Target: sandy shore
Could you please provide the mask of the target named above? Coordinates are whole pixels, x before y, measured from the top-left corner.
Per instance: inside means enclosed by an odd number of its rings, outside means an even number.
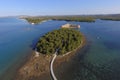
[[[45,55],[41,54],[40,55],[39,57],[35,57],[35,52],[33,52],[29,59],[30,60],[27,60],[25,64],[21,66],[19,70],[18,69],[17,73],[15,77],[15,80],[52,80],[50,73],[50,61],[52,60],[53,56],[51,55],[47,56],[49,55]],[[54,70],[56,74],[62,71],[63,69],[64,71],[64,66],[65,68],[69,68],[69,65],[67,65],[72,58],[72,56],[73,58],[77,50],[79,50],[84,46],[86,42],[85,37],[83,37],[83,40],[80,47],[71,52],[71,53],[64,56],[61,55],[57,56],[57,57],[54,63]],[[61,70],[59,70],[60,68]]]

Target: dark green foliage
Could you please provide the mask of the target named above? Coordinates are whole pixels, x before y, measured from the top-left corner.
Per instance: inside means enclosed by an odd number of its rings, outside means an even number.
[[[33,23],[37,24],[45,20],[47,20],[47,18],[40,18],[34,17],[36,18],[32,17],[30,18],[25,18],[29,23]]]
[[[106,15],[95,15],[92,17],[96,19],[107,20],[116,21],[120,21],[120,14],[110,14]]]
[[[40,39],[37,44],[37,48],[38,52],[45,54],[52,54],[56,52],[54,51],[58,48],[60,48],[58,54],[65,54],[65,53],[73,50],[80,46],[82,38],[82,36],[80,32],[76,30],[70,29],[58,29],[60,30],[55,30],[51,32],[49,32],[46,34],[41,38]]]
[[[54,17],[51,19],[56,20],[60,20],[71,21],[84,22],[95,22],[95,19],[91,17],[85,16],[87,17],[75,16],[66,16],[68,17],[65,16],[63,17]]]
[[[95,22],[95,19],[93,17],[87,16],[82,17],[84,16],[51,16],[47,17],[45,16],[43,17],[31,17],[25,18],[29,23],[33,23],[37,24],[45,20],[60,20],[71,21],[84,22]]]
[[[85,22],[95,22],[95,19],[107,20],[120,21],[120,14],[112,14],[110,15],[85,15],[71,16],[44,16],[30,17],[23,18],[25,19],[29,22],[32,23],[36,23],[37,24],[45,20],[59,20],[72,21]]]
[[[107,20],[116,21],[120,21],[120,17],[115,18],[117,17],[104,17],[106,18],[101,18],[101,20]]]

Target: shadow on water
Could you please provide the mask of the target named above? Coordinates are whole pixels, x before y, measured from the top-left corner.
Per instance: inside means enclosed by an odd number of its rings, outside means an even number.
[[[35,50],[37,43],[39,40],[39,38],[37,38],[32,41],[32,45],[29,46],[33,49],[31,50]]]
[[[31,45],[29,46],[33,49],[31,50],[35,50],[37,44],[40,38],[40,36],[41,38],[43,34],[44,36],[44,33],[42,34],[38,37],[33,40]]]

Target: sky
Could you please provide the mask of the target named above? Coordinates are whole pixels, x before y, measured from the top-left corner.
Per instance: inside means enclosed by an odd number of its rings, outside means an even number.
[[[45,16],[46,15],[81,15],[98,14],[119,14],[120,12],[120,0],[0,0],[0,16],[10,16],[25,15],[29,15],[34,16],[41,15]]]

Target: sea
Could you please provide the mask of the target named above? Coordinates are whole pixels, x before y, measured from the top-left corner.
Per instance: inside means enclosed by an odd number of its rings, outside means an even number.
[[[76,56],[74,58],[71,62],[69,69],[64,70],[62,74],[56,74],[58,78],[58,80],[120,80],[120,21],[113,21],[103,20],[97,19],[96,22],[88,23],[90,22],[80,22],[68,21],[70,22],[64,21],[59,21],[51,20],[37,24],[32,25],[25,20],[24,19],[20,19],[17,17],[3,17],[5,18],[0,18],[0,80],[13,80],[13,76],[14,77],[16,72],[20,65],[25,60],[27,56],[31,54],[34,49],[36,44],[40,37],[44,35],[44,34],[53,30],[59,29],[61,25],[68,23],[72,24],[76,24],[80,25],[80,29],[76,29],[79,30],[85,36],[87,43],[84,47],[76,52]]]

